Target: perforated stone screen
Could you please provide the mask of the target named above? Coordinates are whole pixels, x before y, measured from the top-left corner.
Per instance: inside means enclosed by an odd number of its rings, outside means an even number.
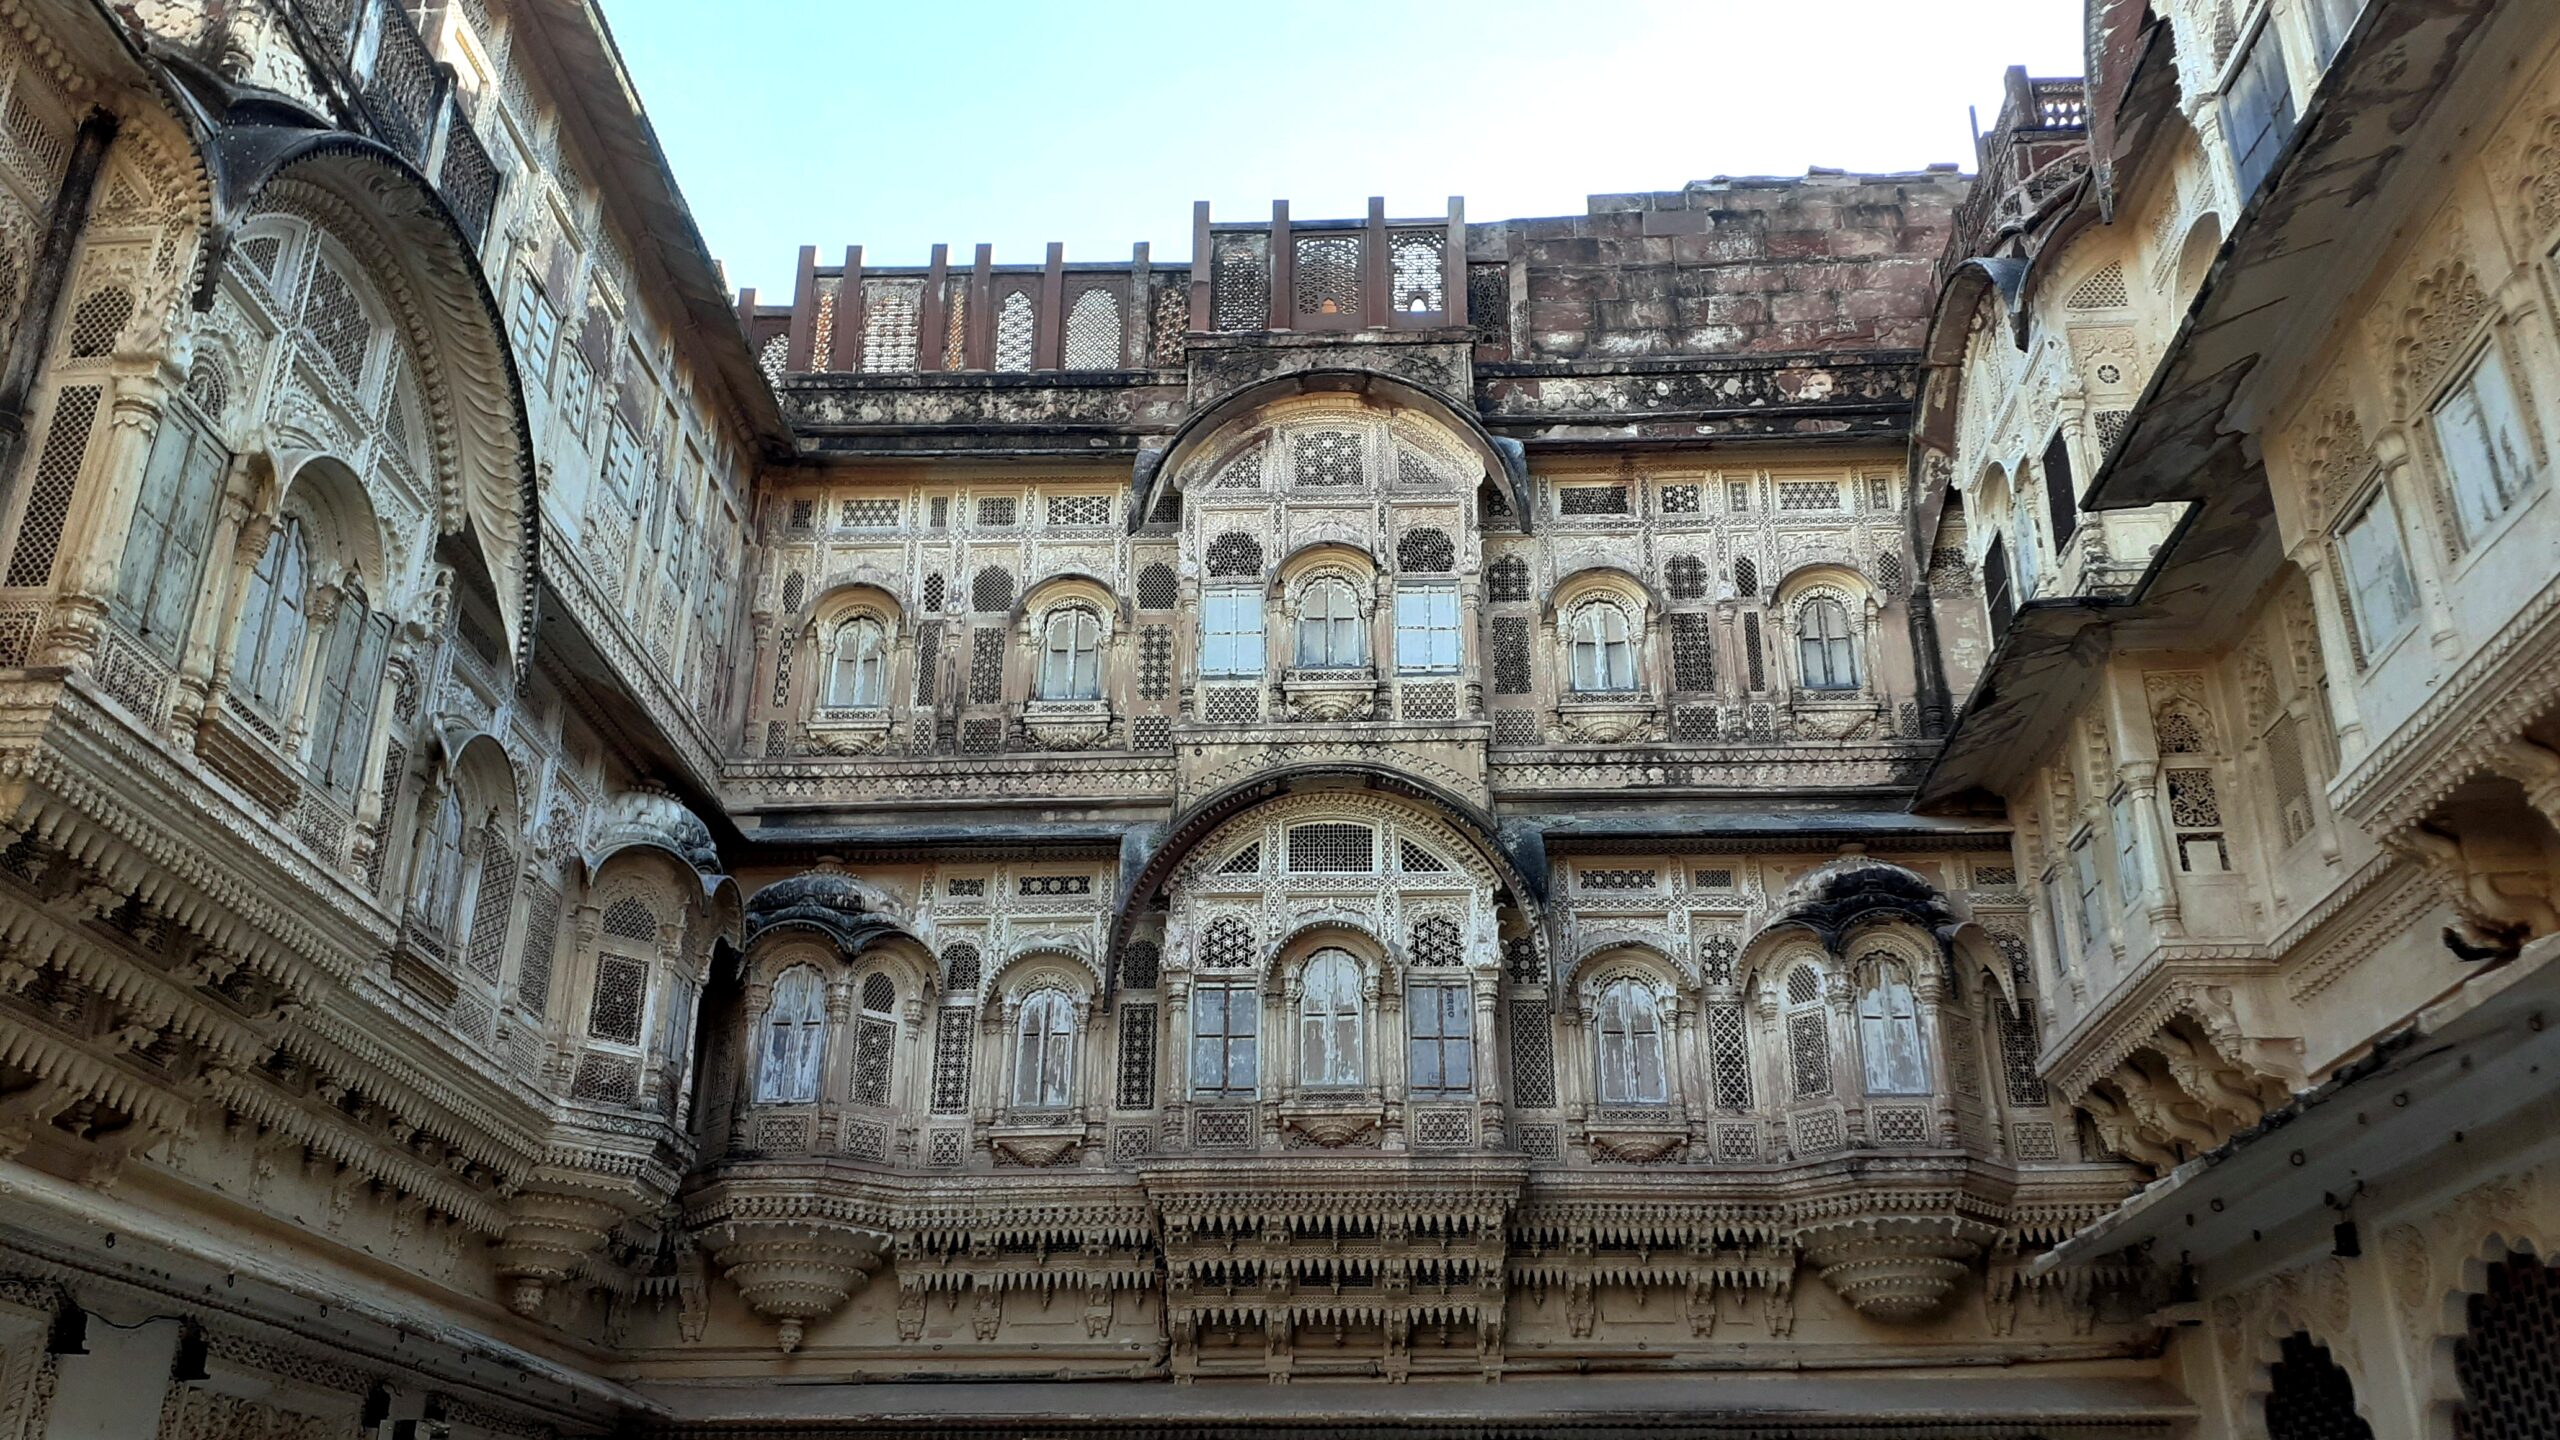
[[[1374,831],[1365,825],[1334,822],[1317,822],[1290,827],[1287,833],[1287,868],[1293,872],[1366,872],[1375,868]]]
[[[2455,1345],[2455,1368],[2463,1399],[2454,1426],[2459,1440],[2543,1440],[2560,1431],[2560,1366],[2552,1362],[2560,1350],[2560,1270],[2521,1254],[2488,1267],[2483,1290],[2466,1301],[2467,1332]]]
[[[648,967],[642,962],[624,957],[608,956],[599,958],[586,1030],[591,1037],[623,1044],[635,1044],[639,1042]]]

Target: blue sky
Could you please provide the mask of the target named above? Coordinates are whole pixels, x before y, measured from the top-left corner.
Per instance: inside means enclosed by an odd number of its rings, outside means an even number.
[[[2008,63],[2044,76],[2079,73],[2081,0],[1298,0],[1283,4],[963,0],[605,0],[607,15],[700,224],[737,285],[785,300],[801,243],[832,259],[857,242],[875,264],[923,264],[931,243],[993,243],[998,263],[1037,262],[1052,239],[1074,260],[1124,260],[1139,239],[1161,260],[1187,257],[1191,201],[1207,198],[1220,218],[1264,218],[1277,197],[1302,218],[1360,216],[1373,193],[1397,216],[1438,214],[1459,193],[1472,220],[1582,213],[1586,194],[1671,188],[1716,174],[1801,174],[1808,165],[1891,171],[1972,158],[1967,105],[1990,124]]]

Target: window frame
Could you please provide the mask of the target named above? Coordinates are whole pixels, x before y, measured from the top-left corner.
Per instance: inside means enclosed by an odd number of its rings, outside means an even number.
[[[1865,1093],[1874,1096],[1924,1096],[1933,1093],[1926,1028],[1921,1019],[1917,984],[1905,961],[1897,958],[1879,960],[1855,1003]],[[1886,1073],[1880,1068],[1892,1050],[1885,1042],[1897,1031],[1907,1035],[1908,1045],[1900,1058],[1910,1067],[1907,1073]],[[1894,1005],[1897,994],[1905,1008],[1897,1014]]]
[[[1265,671],[1266,625],[1261,587],[1250,584],[1219,586],[1203,590],[1201,598],[1199,673],[1205,679],[1259,678]]]
[[[246,582],[249,587],[234,634],[230,691],[273,719],[290,723],[308,637],[312,556],[308,529],[298,515],[285,515],[276,522]],[[290,644],[278,645],[277,619],[280,611],[291,615],[293,622]],[[274,672],[276,693],[270,694],[267,687],[269,672]],[[251,625],[255,626],[254,644],[248,639]]]
[[[2065,847],[2076,899],[2075,924],[2080,931],[2081,953],[2084,959],[2093,958],[2102,950],[2111,950],[2113,942],[2106,911],[2105,886],[2092,831],[2085,826]]]
[[[1102,698],[1100,659],[1106,637],[1100,618],[1091,610],[1081,605],[1062,605],[1046,613],[1041,619],[1039,661],[1033,694],[1040,700],[1068,702],[1092,702]],[[1065,633],[1063,646],[1060,637],[1062,628]]]
[[[1259,987],[1247,979],[1194,985],[1189,1010],[1189,1052],[1186,1070],[1187,1092],[1195,1098],[1218,1100],[1250,1099],[1260,1095],[1259,1041],[1261,1000]],[[1203,1046],[1215,1046],[1219,1080],[1213,1084],[1203,1084]],[[1218,1025],[1214,1031],[1204,1031],[1201,1021],[1208,1012],[1203,1001],[1215,994]],[[1234,1023],[1240,1015],[1248,1024],[1240,1031]],[[1238,1084],[1239,1068],[1244,1076]]]
[[[2275,168],[2300,121],[2285,47],[2269,6],[2263,6],[2251,29],[2238,40],[2218,87],[2224,135],[2240,200],[2245,205]],[[2256,126],[2254,138],[2242,134],[2252,103],[2265,101],[2264,124]]]
[[[1463,655],[1457,586],[1447,582],[1400,582],[1395,589],[1396,667],[1399,675],[1445,675],[1459,672]]]
[[[1327,946],[1312,953],[1300,969],[1297,1014],[1297,1088],[1302,1091],[1338,1093],[1363,1089],[1368,1083],[1364,972],[1356,956],[1338,946]],[[1320,969],[1330,989],[1320,994],[1316,984]],[[1323,1066],[1310,1065],[1311,1057],[1330,1062]]]
[[[1407,1094],[1440,1100],[1475,1094],[1475,1036],[1472,986],[1464,982],[1426,981],[1408,985],[1404,1007],[1407,1017]],[[1450,1078],[1454,1068],[1459,1078]]]
[[[752,1095],[755,1104],[816,1104],[821,1097],[826,1039],[826,985],[816,966],[804,962],[787,968],[774,980],[760,1028],[758,1058]],[[787,1013],[783,1006],[805,989],[806,997],[799,1008]],[[768,1081],[781,1081],[778,1089],[768,1089]],[[808,977],[804,988],[795,982],[800,976]],[[792,984],[794,995],[786,996],[784,986]]]
[[[1594,993],[1593,1016],[1594,1093],[1602,1105],[1665,1106],[1671,1104],[1672,1084],[1663,1035],[1660,998],[1654,986],[1635,976],[1618,976],[1606,982]],[[1642,1093],[1649,1051],[1652,1094]],[[1613,1017],[1612,999],[1619,996],[1630,997],[1621,1004],[1621,1015]],[[1641,1015],[1625,1005],[1640,1002]],[[1613,1044],[1619,1058],[1613,1065]]]
[[[2397,503],[2387,483],[2377,483],[2356,503],[2346,507],[2332,534],[2349,619],[2368,665],[2414,628],[2420,606],[2418,592],[2410,564],[2407,532],[2398,515]],[[2379,517],[2387,522],[2381,533],[2388,542],[2387,557],[2396,570],[2401,600],[2397,615],[2386,629],[2368,620],[2367,596],[2387,587],[2388,577],[2375,577],[2371,584],[2358,564],[2357,533]]]
[[[1365,669],[1368,663],[1366,626],[1355,588],[1340,576],[1328,575],[1313,578],[1301,589],[1296,610],[1295,669],[1341,671]],[[1316,658],[1310,658],[1310,634],[1318,639]],[[1342,658],[1342,642],[1348,638],[1350,658]],[[1321,614],[1316,611],[1320,599],[1325,607]]]
[[[876,709],[886,707],[888,691],[888,639],[886,629],[874,616],[858,615],[846,619],[836,627],[828,660],[823,704],[827,709]],[[838,682],[846,673],[847,660],[853,661],[852,682],[849,692],[839,692]],[[855,650],[848,654],[848,646],[868,641],[869,651]],[[865,678],[866,668],[869,675],[867,700]]]
[[[1830,694],[1856,693],[1864,686],[1857,645],[1858,628],[1846,601],[1828,594],[1817,594],[1803,599],[1794,612],[1799,687]],[[1829,618],[1837,618],[1840,634],[1819,633],[1814,623],[1817,617],[1824,617],[1822,628],[1827,630]],[[1817,679],[1812,662],[1817,654],[1821,660],[1821,673]]]
[[[1603,599],[1586,602],[1575,610],[1567,624],[1567,686],[1574,695],[1627,696],[1642,691],[1642,676],[1637,661],[1636,642],[1642,628],[1625,607],[1613,600]],[[1614,637],[1606,632],[1611,621],[1622,631]],[[1613,683],[1623,670],[1624,684]],[[1585,665],[1586,655],[1596,662],[1590,666]],[[1586,679],[1596,679],[1597,684],[1586,684]]]
[[[2508,518],[2522,510],[2540,487],[2541,476],[2531,454],[2530,401],[2520,390],[2493,323],[2487,337],[2477,344],[2427,406],[2426,419],[2454,528],[2456,549],[2467,555],[2482,550],[2502,530]],[[2522,442],[2525,453],[2511,457],[2524,471],[2511,492],[2499,485],[2498,428],[2479,396],[2488,392],[2481,384],[2484,373],[2493,369],[2504,383],[2494,392],[2503,398],[2510,437]],[[2485,498],[2469,466],[2457,461],[2457,452],[2449,443],[2448,411],[2457,401],[2467,401],[2478,420],[2479,459],[2488,466]],[[2496,506],[2474,518],[2466,501],[2495,500]]]
[[[1007,1092],[1010,1110],[1018,1112],[1066,1110],[1075,1106],[1077,1045],[1074,997],[1057,985],[1040,985],[1022,996],[1010,1021],[1011,1036]],[[1026,1099],[1026,1080],[1032,1082],[1033,1093]]]
[[[224,488],[232,456],[211,428],[190,418],[185,409],[174,406],[163,416],[147,460],[119,564],[111,612],[135,637],[165,660],[177,660],[194,628],[212,534],[215,506]],[[200,462],[211,460],[209,472]]]

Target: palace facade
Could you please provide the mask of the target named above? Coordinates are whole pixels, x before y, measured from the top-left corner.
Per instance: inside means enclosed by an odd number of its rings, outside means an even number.
[[[2010,76],[1974,170],[1730,179],[1593,199],[1582,216],[1194,214],[1186,260],[803,252],[787,305],[725,290],[592,0],[0,0],[0,1440],[490,1440],[494,1437],[1656,1435],[1958,1440],[2480,1440],[2560,1434],[2560,1171],[2552,1170],[2560,967],[2560,14],[2517,0],[2088,0],[2085,77]]]

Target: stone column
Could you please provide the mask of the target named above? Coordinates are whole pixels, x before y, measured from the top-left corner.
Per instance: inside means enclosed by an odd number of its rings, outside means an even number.
[[[1470,979],[1474,1025],[1473,1077],[1478,1100],[1478,1146],[1484,1149],[1508,1148],[1505,1072],[1499,1060],[1504,1052],[1500,1042],[1500,975],[1498,970],[1473,972]]]
[[[1188,1150],[1188,1104],[1191,1093],[1190,1059],[1191,1033],[1188,977],[1161,977],[1165,1009],[1160,1032],[1168,1052],[1160,1057],[1161,1117],[1157,1149]]]
[[[2145,914],[2153,928],[2155,940],[2183,936],[2180,902],[2166,859],[2175,846],[2175,833],[2159,810],[2159,765],[2148,760],[2121,766],[2118,774],[2127,791],[2135,830],[2135,853],[2139,864]]]
[[[1675,995],[1676,1052],[1666,1057],[1666,1065],[1673,1068],[1667,1078],[1667,1098],[1676,1097],[1685,1124],[1694,1138],[1703,1138],[1706,1133],[1706,1108],[1701,1099],[1702,1080],[1706,1073],[1702,1065],[1698,1029],[1699,1012],[1695,996],[1684,992]]]
[[[277,521],[273,515],[252,511],[244,515],[237,528],[229,558],[230,578],[207,642],[214,648],[200,713],[199,728],[211,724],[220,713],[229,688],[236,659],[236,639],[248,589],[240,580],[259,563]],[[224,563],[220,552],[211,552],[216,567]]]
[[[217,506],[215,525],[205,549],[206,560],[186,646],[182,650],[166,733],[180,749],[193,750],[197,727],[207,711],[216,659],[229,645],[233,630],[222,622],[231,615],[232,597],[241,568],[233,560],[253,506],[252,479],[246,459],[237,456],[225,467],[224,492]]]
[[[1952,1025],[1965,1017],[1950,1015],[1946,1008],[1949,986],[1943,968],[1933,967],[1914,975],[1915,1016],[1927,1065],[1933,1112],[1941,1142],[1951,1147],[1962,1143],[1955,1110],[1956,1099],[1947,1037]]]
[[[1401,988],[1382,986],[1374,976],[1366,982],[1371,1014],[1377,1017],[1371,1038],[1370,1061],[1382,1091],[1385,1111],[1383,1147],[1392,1150],[1406,1148],[1408,1127],[1409,1073],[1405,1034],[1407,1022],[1405,1008],[1408,998]]]
[[[2356,647],[2350,633],[2351,619],[2344,611],[2325,546],[2307,542],[2296,547],[2291,556],[2306,576],[2319,645],[2333,677],[2351,674]],[[2333,683],[2325,688],[2332,728],[2339,746],[2341,769],[2366,749],[2366,739],[2352,683]]]

